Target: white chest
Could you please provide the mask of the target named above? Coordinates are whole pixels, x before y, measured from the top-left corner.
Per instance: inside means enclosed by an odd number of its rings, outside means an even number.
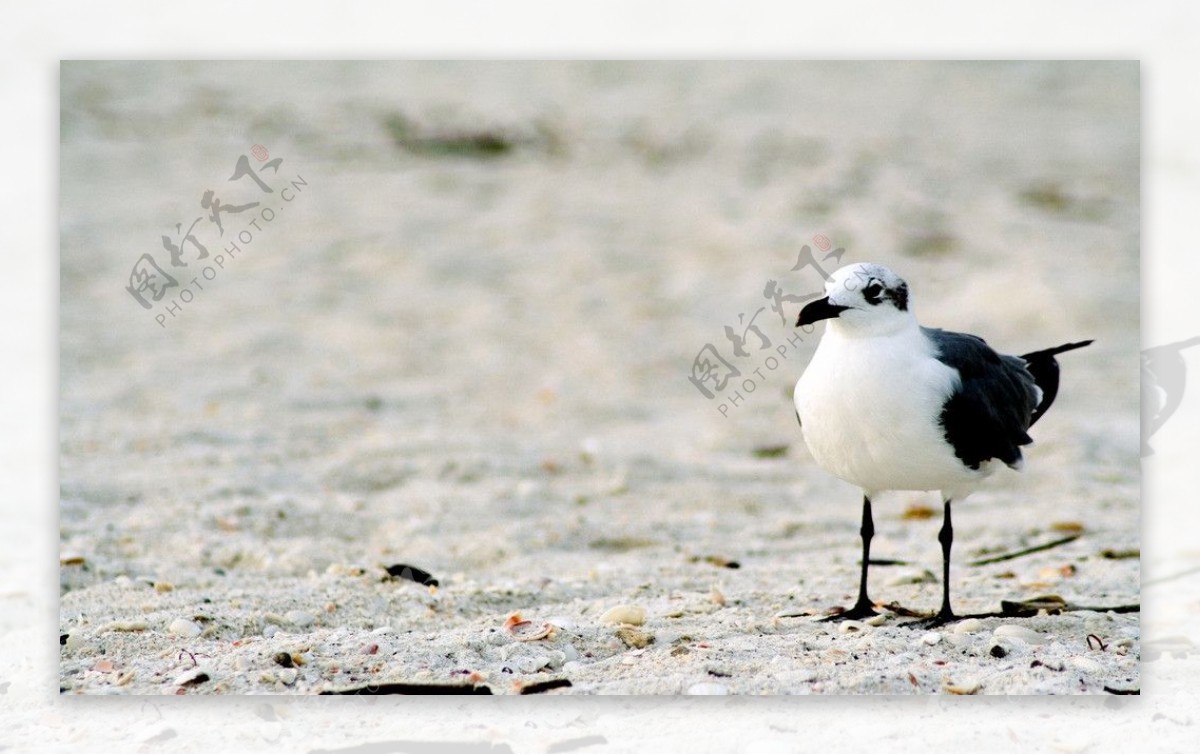
[[[886,490],[943,490],[980,477],[981,473],[964,468],[945,438],[939,419],[946,398],[958,386],[958,372],[933,358],[932,346],[915,326],[895,334],[864,337],[846,337],[829,327],[810,364],[796,386],[795,402],[806,442],[815,460],[829,472],[870,492]]]

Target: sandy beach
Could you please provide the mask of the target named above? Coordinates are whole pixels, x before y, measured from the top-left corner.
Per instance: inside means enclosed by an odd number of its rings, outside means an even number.
[[[399,689],[506,694],[1110,694],[1140,690],[1140,613],[1095,610],[1139,605],[1139,81],[1137,64],[486,63],[62,64],[60,391],[60,688],[63,695],[307,695]],[[1072,610],[913,629],[897,610],[872,623],[820,623],[816,619],[855,600],[860,493],[813,463],[792,412],[791,392],[820,337],[791,328],[800,305],[787,298],[776,313],[769,288],[795,298],[816,291],[836,249],[842,262],[879,261],[906,277],[923,324],[979,334],[1008,354],[1094,337],[1094,345],[1064,357],[1061,395],[1035,429],[1024,472],[1001,471],[956,509],[951,593],[960,614],[998,612],[1002,603],[1058,595]],[[876,501],[873,551],[872,596],[916,612],[936,610],[941,593],[937,495],[893,492]],[[710,347],[741,373],[722,390],[689,381],[695,359]],[[135,268],[176,282],[138,300]],[[405,578],[402,564],[428,572],[430,580]],[[979,563],[1046,544],[1016,559]],[[739,357],[725,329],[745,339]]]

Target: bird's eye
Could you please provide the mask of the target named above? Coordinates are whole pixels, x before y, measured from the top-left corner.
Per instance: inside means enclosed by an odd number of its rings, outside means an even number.
[[[882,285],[877,282],[872,282],[863,289],[863,294],[866,299],[872,303],[878,303],[880,295],[883,289]]]

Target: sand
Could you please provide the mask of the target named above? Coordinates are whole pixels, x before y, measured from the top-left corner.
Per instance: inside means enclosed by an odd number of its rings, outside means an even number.
[[[879,625],[818,623],[825,611],[852,603],[857,582],[859,493],[813,464],[791,411],[790,392],[819,337],[792,330],[797,303],[776,314],[762,293],[770,280],[794,297],[820,287],[815,269],[792,270],[804,246],[844,248],[843,261],[880,261],[907,278],[923,323],[980,334],[1009,354],[1091,337],[1095,345],[1064,357],[1063,393],[1036,431],[1023,473],[1001,472],[955,509],[953,596],[959,613],[998,611],[1001,602],[1056,594],[1072,606],[1113,607],[1139,604],[1139,78],[1135,64],[64,64],[62,84],[60,689],[64,695],[303,695],[404,684],[474,684],[498,695],[565,678],[558,694],[1097,694],[1140,689],[1140,614],[1094,610],[969,621],[928,631],[888,614]],[[878,500],[872,557],[906,563],[871,568],[872,597],[921,612],[937,608],[941,587],[935,494],[896,493]],[[172,268],[159,237],[182,238],[210,188],[226,205],[261,204],[194,227],[210,258],[185,243],[186,268]],[[181,284],[147,311],[125,290],[133,264],[147,252]],[[710,343],[743,374],[711,400],[688,380],[696,355]],[[623,629],[600,618],[622,604],[643,608],[645,623]],[[242,154],[276,192],[264,193],[248,178],[227,182]],[[437,588],[386,576],[394,563],[428,570]],[[1050,549],[987,566],[973,562],[1078,535]],[[740,359],[723,331],[755,318]],[[274,172],[250,151],[257,144],[282,161]],[[505,629],[512,613],[531,624]]]

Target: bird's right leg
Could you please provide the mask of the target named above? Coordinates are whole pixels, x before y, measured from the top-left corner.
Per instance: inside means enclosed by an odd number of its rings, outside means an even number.
[[[854,606],[848,610],[827,617],[822,621],[829,621],[859,619],[877,615],[872,601],[867,596],[867,581],[870,547],[870,543],[874,533],[871,502],[868,496],[864,494],[863,502],[862,525],[860,531],[862,542],[862,556],[860,581],[858,598]]]

